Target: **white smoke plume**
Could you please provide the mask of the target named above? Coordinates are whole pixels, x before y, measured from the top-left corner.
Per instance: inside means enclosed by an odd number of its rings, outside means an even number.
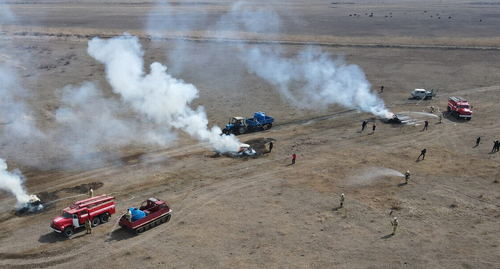
[[[339,104],[348,108],[368,112],[381,117],[388,117],[392,114],[386,108],[383,100],[370,91],[371,85],[366,79],[365,74],[359,66],[346,64],[343,58],[334,59],[331,55],[323,52],[318,48],[309,47],[303,50],[294,58],[285,57],[282,48],[278,46],[269,47],[240,45],[241,53],[240,58],[246,65],[250,72],[254,73],[278,88],[283,96],[295,106],[306,108],[323,109],[332,104]],[[266,28],[273,33],[280,27],[280,19],[277,13],[271,10],[253,10],[243,7],[239,2],[234,4],[230,12],[221,19],[221,24],[228,17],[240,22],[239,24],[233,23],[233,25],[238,25],[244,31],[259,33],[266,32]],[[260,27],[255,27],[256,23]]]
[[[155,143],[165,146],[167,142],[175,140],[176,136],[168,129],[159,127],[155,128],[142,124],[137,120],[127,119],[127,109],[117,100],[104,97],[102,91],[97,88],[95,84],[89,82],[85,82],[79,87],[71,85],[65,87],[60,97],[61,106],[56,112],[56,121],[61,124],[61,128],[55,134],[58,138],[59,143],[63,145],[70,150],[74,160],[78,160],[80,165],[89,165],[97,159],[111,159],[113,154],[118,156],[117,152],[112,152],[120,147],[126,146],[132,143]],[[111,149],[105,154],[102,149]]]
[[[11,172],[7,171],[7,165],[4,159],[0,159],[0,189],[7,191],[11,193],[16,197],[17,203],[17,208],[24,207],[29,201],[30,197],[25,191],[23,186],[24,178],[21,173],[17,168]]]
[[[217,125],[207,130],[208,122],[204,108],[200,106],[194,111],[190,106],[191,102],[198,97],[198,90],[194,85],[186,83],[182,80],[173,77],[167,73],[167,67],[157,62],[150,65],[150,74],[145,74],[143,56],[143,51],[137,37],[126,35],[104,40],[95,38],[89,42],[88,54],[105,65],[107,79],[115,93],[119,94],[124,102],[131,105],[135,111],[144,115],[154,124],[171,128],[180,129],[202,142],[206,142],[218,152],[234,152],[238,150],[240,142],[233,136],[220,136],[221,130]]]
[[[391,113],[385,106],[384,101],[370,91],[371,86],[360,67],[356,65],[348,65],[340,58],[335,60],[328,54],[323,52],[319,49],[310,47],[300,52],[295,59],[286,58],[276,51],[265,51],[257,46],[242,52],[241,58],[246,64],[250,71],[265,79],[270,83],[278,87],[283,96],[297,106],[307,108],[323,108],[332,104],[339,104],[349,108],[367,112],[383,117],[389,117]]]
[[[300,52],[298,56],[294,58],[284,56],[283,49],[278,44],[266,49],[263,45],[248,45],[243,41],[237,45],[241,50],[240,58],[245,64],[250,72],[254,73],[278,88],[286,101],[303,108],[324,109],[332,104],[339,104],[348,108],[368,112],[383,117],[390,117],[391,113],[385,107],[384,101],[375,94],[370,91],[371,85],[367,80],[365,74],[359,66],[346,64],[343,58],[335,58],[317,48],[307,48]],[[176,16],[173,9],[166,15],[168,19],[158,16],[155,11],[151,12],[149,21],[153,21],[157,31],[163,25],[166,31],[172,30],[165,25],[182,25],[182,31],[197,30],[209,30],[213,33],[223,33],[226,38],[233,34],[233,41],[241,38],[240,33],[253,34],[282,34],[284,25],[276,10],[260,8],[252,3],[244,1],[236,1],[228,12],[222,15],[214,25],[207,23],[203,25],[192,23],[188,25],[184,23],[186,19],[181,16]],[[190,48],[188,46],[184,46],[169,57],[171,62],[183,62],[177,58],[192,54],[184,50],[181,54],[179,50]],[[187,26],[198,27],[206,27],[206,29],[198,28],[191,28]],[[202,19],[208,17],[200,13]],[[169,6],[161,6],[165,8]]]

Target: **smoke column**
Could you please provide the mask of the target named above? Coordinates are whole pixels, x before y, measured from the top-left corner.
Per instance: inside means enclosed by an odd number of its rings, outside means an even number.
[[[294,59],[285,58],[280,55],[270,51],[265,52],[256,46],[242,53],[241,59],[246,63],[249,70],[278,87],[283,96],[297,106],[307,108],[324,108],[331,104],[339,104],[349,108],[367,112],[383,117],[389,117],[391,113],[385,107],[384,101],[370,91],[371,86],[362,70],[356,65],[348,65],[340,58],[335,60],[328,54],[311,47],[304,50]],[[292,85],[301,85],[297,90],[291,89]]]
[[[0,159],[0,189],[10,192],[16,197],[17,201],[17,206],[18,208],[26,205],[30,198],[28,194],[25,191],[22,185],[23,181],[23,177],[18,169],[14,170],[11,172],[7,171],[7,165],[4,159]]]
[[[106,41],[96,37],[89,42],[88,54],[105,65],[107,79],[115,93],[120,94],[123,101],[131,105],[134,110],[144,115],[152,122],[160,126],[165,126],[182,130],[202,142],[206,142],[218,152],[237,152],[240,143],[233,135],[227,136],[220,136],[221,130],[217,125],[208,131],[208,121],[204,108],[200,106],[195,111],[189,106],[194,99],[198,97],[198,91],[195,86],[173,77],[166,72],[167,67],[157,62],[150,64],[150,74],[145,74],[143,68],[144,62],[142,58],[144,53],[137,37],[127,35],[113,38]]]

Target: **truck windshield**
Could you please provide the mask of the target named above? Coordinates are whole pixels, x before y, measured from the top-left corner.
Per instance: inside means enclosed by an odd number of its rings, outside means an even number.
[[[72,218],[72,215],[64,211],[63,210],[62,215],[64,218]]]
[[[459,106],[459,108],[469,108],[469,106],[467,105],[463,105]]]

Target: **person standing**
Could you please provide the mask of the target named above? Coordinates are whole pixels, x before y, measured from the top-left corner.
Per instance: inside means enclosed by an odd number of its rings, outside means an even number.
[[[376,128],[376,126],[377,125],[373,124],[372,129],[372,133],[374,133]]]
[[[381,89],[381,93],[383,93],[384,87],[382,84]]]
[[[424,127],[422,131],[427,130],[428,130],[428,123],[429,125],[428,121],[425,121],[424,123]]]
[[[362,126],[362,130],[360,131],[364,131],[365,128],[367,124],[367,121],[365,120],[363,120]]]
[[[443,115],[443,114],[442,112],[439,116],[439,123],[442,123]]]
[[[497,140],[498,141],[493,141],[494,143],[494,145],[491,152],[493,152],[497,151],[499,141]]]
[[[394,217],[394,219],[391,223],[391,224],[393,228],[392,236],[393,235],[395,235],[398,225],[398,218],[396,217]]]
[[[296,155],[295,152],[292,156],[292,164],[295,164],[296,159]]]
[[[86,218],[88,219],[85,221],[86,234],[91,234],[92,232],[92,227],[91,223],[90,218]]]
[[[271,152],[273,147],[273,143],[272,140],[269,144],[269,152]]]
[[[89,197],[92,198],[93,196],[93,189],[91,188],[88,193]]]
[[[407,185],[410,178],[411,174],[409,170],[407,172],[406,170],[405,177],[405,182]]]
[[[345,200],[345,196],[344,193],[342,193],[340,199],[340,208],[342,208]]]
[[[423,149],[421,152],[421,153],[418,158],[417,160],[419,160],[422,155],[422,160],[424,160],[425,159],[426,149]]]
[[[479,136],[476,140],[476,148],[480,143],[481,138]]]

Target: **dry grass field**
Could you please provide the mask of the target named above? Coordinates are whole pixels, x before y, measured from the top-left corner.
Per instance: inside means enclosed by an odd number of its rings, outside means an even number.
[[[304,1],[182,1],[159,4],[154,1],[0,1],[0,88],[2,114],[21,101],[26,112],[12,122],[0,114],[0,157],[7,162],[9,171],[18,168],[25,178],[23,185],[29,194],[37,194],[45,205],[43,212],[27,215],[15,215],[16,198],[9,192],[0,190],[0,268],[436,268],[500,268],[500,174],[499,169],[500,153],[491,152],[494,140],[500,140],[500,4],[494,1],[418,1],[394,0]],[[131,106],[111,87],[109,69],[89,54],[89,42],[93,37],[110,38],[127,32],[138,37],[143,50],[144,72],[149,74],[151,62],[166,64],[168,73],[200,90],[190,107],[204,106],[209,127],[225,125],[231,116],[251,117],[255,111],[263,111],[276,119],[272,129],[236,136],[256,149],[257,156],[239,158],[215,154],[213,148],[180,130],[166,130],[171,140],[163,145],[146,141],[144,133],[165,130]],[[380,98],[391,112],[412,118],[412,124],[393,125],[382,122],[381,117],[337,104],[296,106],[280,92],[279,86],[258,75],[259,70],[250,70],[242,59],[242,50],[262,49],[270,59],[279,54],[293,60],[309,45],[349,64],[359,66],[371,84],[371,94]],[[89,187],[97,194],[109,193],[115,197],[117,212],[107,223],[94,228],[89,236],[80,228],[69,240],[49,229],[52,219],[75,200],[84,198]],[[59,118],[69,90],[81,87],[92,81],[100,97],[80,104],[82,119],[106,119],[111,116],[141,127],[130,133],[105,133],[89,122],[62,133]],[[129,206],[137,206],[150,196],[166,200],[173,210],[171,221],[139,235],[132,234],[114,225]],[[474,117],[464,122],[446,113],[440,124],[438,114],[446,110],[449,96],[463,96],[473,105]],[[13,137],[8,130],[18,121],[32,122],[42,136]],[[258,12],[251,25],[245,25],[231,12],[236,8]],[[430,100],[409,99],[414,88],[434,89],[438,96]],[[108,115],[100,109],[102,99],[115,106]],[[290,85],[292,94],[304,92],[301,82]],[[399,217],[398,233],[392,235],[391,219]],[[408,185],[400,175],[408,169],[413,174]],[[339,208],[340,193],[346,193],[345,207]],[[428,149],[424,160],[416,160],[423,148]],[[363,119],[369,121],[368,130],[360,132]],[[85,154],[77,155],[71,149],[80,146]],[[273,152],[267,152],[267,142],[274,141]],[[292,153],[297,153],[297,163],[290,166]],[[430,121],[428,130],[422,131],[424,121]],[[475,148],[476,137],[481,137],[481,144]],[[89,140],[94,147],[85,149]],[[429,106],[437,109],[429,114]]]

